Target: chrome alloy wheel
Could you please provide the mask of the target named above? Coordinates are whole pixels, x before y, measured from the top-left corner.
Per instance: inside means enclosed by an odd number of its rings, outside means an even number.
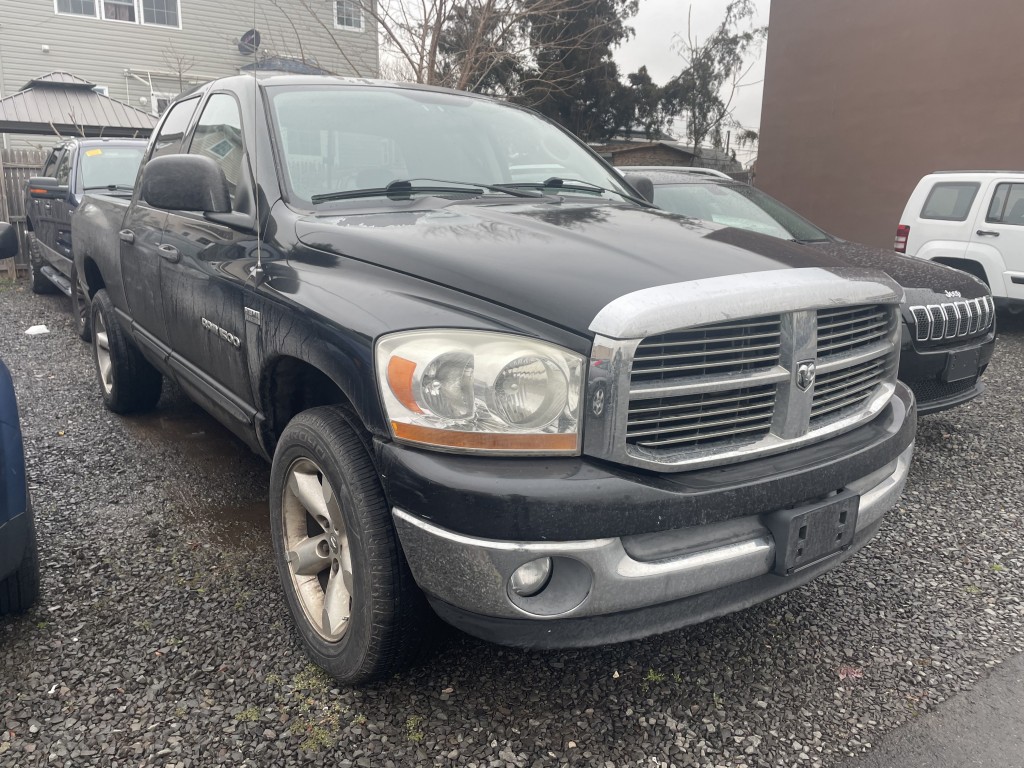
[[[108,335],[104,317],[102,312],[96,312],[94,320],[95,325],[94,332],[94,348],[101,381],[105,394],[110,395],[113,385],[112,363]]]
[[[347,631],[353,596],[352,561],[346,527],[338,498],[322,470],[309,458],[299,458],[289,467],[283,493],[281,512],[285,551],[294,591],[310,624],[323,639],[332,642],[339,640]]]

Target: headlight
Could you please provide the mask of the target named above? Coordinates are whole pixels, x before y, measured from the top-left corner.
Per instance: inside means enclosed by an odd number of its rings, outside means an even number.
[[[583,365],[583,357],[548,343],[506,334],[477,331],[433,330],[396,333],[379,339],[376,351],[376,366],[385,410],[395,439],[453,450],[542,454],[575,454],[579,448],[579,407]]]

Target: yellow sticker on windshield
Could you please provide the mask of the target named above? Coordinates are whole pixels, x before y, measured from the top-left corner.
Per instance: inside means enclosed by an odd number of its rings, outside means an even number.
[[[90,157],[95,156],[101,155],[103,151],[97,148],[93,149],[86,150],[85,155]]]

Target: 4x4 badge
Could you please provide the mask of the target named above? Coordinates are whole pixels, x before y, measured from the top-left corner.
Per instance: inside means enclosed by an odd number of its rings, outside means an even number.
[[[807,391],[814,383],[816,371],[815,361],[805,361],[798,364],[796,372],[796,383],[798,388],[802,391]]]

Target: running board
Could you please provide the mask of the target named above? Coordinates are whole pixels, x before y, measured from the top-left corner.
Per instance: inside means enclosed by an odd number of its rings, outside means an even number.
[[[69,298],[72,294],[72,286],[69,280],[51,266],[45,265],[39,271],[48,279],[61,291]]]

